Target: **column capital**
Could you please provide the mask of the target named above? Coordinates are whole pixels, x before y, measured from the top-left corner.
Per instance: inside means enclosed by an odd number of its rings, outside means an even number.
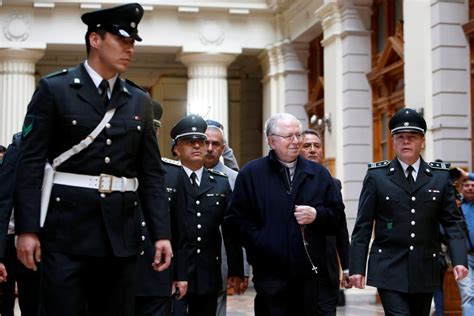
[[[263,71],[263,82],[267,81],[271,77],[288,74],[289,73],[306,73],[307,71],[304,66],[304,61],[300,60],[298,53],[299,53],[304,57],[302,53],[303,45],[293,43],[287,39],[277,42],[267,47],[263,52],[258,55]],[[297,53],[296,48],[300,49]]]
[[[324,38],[322,42],[323,47],[338,38],[343,38],[350,35],[369,36],[370,34],[370,18],[372,11],[371,9],[372,1],[370,0],[349,1],[345,0],[335,0],[327,3],[318,9],[315,13],[321,21],[324,32]]]
[[[191,66],[206,64],[207,65],[219,65],[224,67],[228,67],[235,59],[238,56],[234,54],[216,53],[182,53],[178,56],[178,60],[180,61],[188,67]]]
[[[16,61],[14,60],[23,61],[27,61],[33,63],[35,63],[44,56],[45,50],[36,48],[35,49],[23,48],[0,48],[0,60],[4,61],[9,60]]]

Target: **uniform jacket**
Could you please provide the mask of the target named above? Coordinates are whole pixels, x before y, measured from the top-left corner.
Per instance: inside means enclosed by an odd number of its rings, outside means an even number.
[[[130,82],[117,78],[108,107],[117,109],[114,116],[106,127],[89,147],[60,165],[57,171],[96,176],[107,173],[118,177],[138,178],[139,187],[137,192],[113,192],[109,194],[101,194],[95,189],[58,185],[53,185],[48,214],[40,236],[43,248],[72,254],[98,256],[113,255],[120,257],[137,255],[142,249],[141,211],[145,218],[152,241],[170,237],[168,208],[162,167],[156,137],[153,129],[151,101],[148,94]],[[28,107],[23,129],[22,146],[18,166],[16,189],[16,233],[39,233],[39,221],[40,190],[46,160],[50,161],[82,140],[98,125],[107,110],[100,98],[98,90],[82,64],[74,68],[50,75],[41,79]]]
[[[367,254],[375,221],[374,240],[370,250],[367,279],[367,284],[375,287],[409,293],[433,292],[434,288],[439,287],[440,265],[438,255],[440,246],[439,239],[439,222],[444,227],[454,265],[467,265],[465,239],[462,218],[455,204],[454,190],[447,169],[441,170],[432,163],[428,164],[422,159],[415,184],[411,191],[399,161],[396,157],[394,160],[375,164],[369,169],[365,178],[359,202],[358,214],[352,237],[350,253],[350,274],[360,274],[365,275]]]
[[[13,209],[13,199],[18,157],[20,148],[21,134],[14,134],[13,142],[8,147],[4,157],[3,163],[0,167],[0,258],[4,258],[6,246],[8,228]]]
[[[236,230],[246,250],[249,263],[253,266],[255,287],[264,290],[277,286],[272,279],[274,275],[286,279],[298,275],[305,277],[314,274],[304,249],[301,229],[294,216],[295,205],[308,205],[314,207],[317,211],[317,216],[314,222],[305,226],[305,236],[311,258],[320,271],[319,274],[325,274],[325,238],[328,233],[334,235],[337,228],[340,224],[344,206],[340,194],[335,186],[329,173],[323,166],[298,157],[292,187],[289,183],[285,168],[276,158],[275,153],[271,150],[268,156],[250,162],[241,169],[237,178],[231,201],[229,215],[226,219],[226,225]]]
[[[187,238],[186,246],[189,254],[188,274],[189,278],[188,289],[189,293],[199,295],[216,293],[220,290],[222,285],[221,266],[222,262],[221,253],[221,234],[219,228],[223,222],[231,192],[227,176],[208,170],[204,168],[198,192],[195,192],[185,171],[181,170],[186,194],[186,198],[180,202],[186,211],[185,217]],[[231,235],[224,229],[223,233],[227,254],[227,260],[229,275],[243,277],[243,264],[242,251]]]
[[[335,235],[328,235],[326,238],[326,267],[328,271],[330,280],[333,285],[338,288],[339,287],[340,275],[339,264],[343,271],[344,270],[349,269],[349,247],[350,245],[345,212],[343,212],[341,216],[341,225],[339,225]],[[342,188],[340,180],[333,178],[335,185],[340,193]]]
[[[145,228],[145,237],[144,250],[138,260],[138,270],[137,289],[136,296],[156,296],[163,297],[170,296],[172,292],[172,281],[188,281],[188,251],[185,245],[186,242],[185,207],[176,207],[186,198],[183,186],[185,177],[182,174],[182,169],[178,161],[163,158],[163,165],[166,175],[166,189],[168,194],[170,218],[171,224],[173,256],[171,267],[161,272],[155,271],[151,265],[154,259],[155,251],[154,246],[149,237],[148,233]]]

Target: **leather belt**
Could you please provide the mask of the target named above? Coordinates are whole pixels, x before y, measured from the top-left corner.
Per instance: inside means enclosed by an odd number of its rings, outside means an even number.
[[[115,191],[124,192],[131,191],[133,192],[137,190],[139,183],[137,178],[116,177],[111,175],[103,174],[99,176],[94,176],[61,172],[55,172],[53,183],[58,184],[86,188],[96,189],[102,193],[110,193]]]

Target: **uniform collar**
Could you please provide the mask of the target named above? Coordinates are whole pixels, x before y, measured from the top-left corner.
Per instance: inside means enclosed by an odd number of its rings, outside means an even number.
[[[199,169],[194,171],[183,165],[182,166],[183,170],[185,171],[189,179],[193,171],[196,174],[197,178],[197,183],[200,184],[201,182],[203,171],[203,167],[202,167]]]
[[[88,62],[87,58],[84,63],[84,66],[87,72],[88,73],[97,89],[99,89],[99,86],[103,79],[88,63]],[[107,92],[108,96],[110,97],[114,86],[116,81],[118,77],[118,74],[107,80],[109,84],[109,88]]]
[[[421,161],[420,156],[417,161],[411,165],[413,168],[414,169],[412,174],[415,179],[418,174],[418,173],[420,166]],[[398,160],[400,164],[405,175],[406,176],[408,175],[407,170],[407,169],[409,166],[409,165],[402,161],[397,157]]]

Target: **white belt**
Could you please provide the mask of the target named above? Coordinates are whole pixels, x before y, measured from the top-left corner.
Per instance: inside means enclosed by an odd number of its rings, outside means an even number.
[[[53,183],[58,184],[79,187],[95,189],[102,193],[110,193],[114,191],[126,192],[127,191],[136,191],[138,187],[138,179],[136,178],[116,177],[111,175],[103,174],[99,176],[93,176],[78,174],[59,172],[55,172]]]

